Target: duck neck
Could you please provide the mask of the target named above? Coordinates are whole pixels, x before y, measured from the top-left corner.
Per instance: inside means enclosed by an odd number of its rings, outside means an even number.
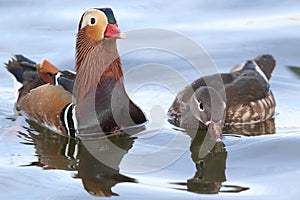
[[[91,41],[81,42],[78,37],[76,48],[77,49],[76,56],[76,83],[75,83],[77,90],[75,91],[76,103],[76,109],[78,124],[78,128],[80,132],[84,132],[84,130],[93,131],[98,131],[99,124],[100,122],[101,128],[104,132],[108,132],[114,129],[117,125],[114,121],[113,109],[121,107],[120,108],[124,109],[123,102],[128,102],[130,101],[124,87],[123,75],[121,67],[121,63],[117,49],[116,40],[112,39],[103,41],[99,43]],[[119,110],[114,113],[121,113]]]
[[[120,88],[124,89],[123,73],[121,67],[121,63],[117,49],[116,40],[114,39],[104,40],[100,42],[90,41],[92,40],[85,40],[83,43],[79,36],[77,41],[76,48],[76,70],[77,74],[76,79],[77,90],[76,97],[79,101],[84,99],[87,94],[103,87],[98,87],[98,85],[106,84],[107,80],[111,82],[120,83],[122,87]],[[102,95],[101,99],[104,98],[108,95]]]

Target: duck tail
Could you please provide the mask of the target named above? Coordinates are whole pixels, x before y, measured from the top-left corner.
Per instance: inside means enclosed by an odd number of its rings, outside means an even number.
[[[23,83],[25,78],[25,74],[28,72],[36,72],[36,63],[27,58],[22,55],[15,55],[6,63],[5,64],[7,69],[16,79],[19,83]]]
[[[36,69],[36,63],[27,58],[22,55],[15,55],[6,63],[5,63],[7,70],[14,76],[16,80],[14,86],[15,84],[15,96],[17,100],[17,102],[24,96],[32,89],[44,84],[44,82],[40,79]]]

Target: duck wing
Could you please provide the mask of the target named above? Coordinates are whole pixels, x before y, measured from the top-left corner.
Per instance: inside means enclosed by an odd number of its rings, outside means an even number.
[[[249,104],[249,103],[266,97],[270,91],[270,86],[268,82],[266,82],[264,78],[260,76],[261,75],[257,72],[252,70],[245,70],[237,76],[237,78],[230,83],[225,84],[227,108],[238,104]]]
[[[226,112],[225,125],[240,125],[256,123],[263,121],[270,118],[274,115],[275,111],[276,102],[274,97],[270,89],[270,86],[268,82],[266,77],[261,75],[258,71],[249,69],[251,70],[246,69],[239,72],[236,80],[231,83],[226,85],[226,107],[227,105]]]

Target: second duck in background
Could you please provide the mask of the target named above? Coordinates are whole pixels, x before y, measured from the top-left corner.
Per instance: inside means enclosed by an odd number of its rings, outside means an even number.
[[[261,55],[253,59],[248,61],[244,64],[237,65],[228,73],[216,74],[199,78],[184,88],[176,97],[168,111],[169,121],[173,125],[187,129],[207,129],[213,138],[218,138],[222,136],[222,128],[225,126],[232,126],[257,123],[262,122],[274,116],[276,103],[272,92],[270,89],[269,80],[276,63],[274,59],[271,55]],[[226,98],[221,92],[225,91]],[[221,79],[221,81],[216,80]]]

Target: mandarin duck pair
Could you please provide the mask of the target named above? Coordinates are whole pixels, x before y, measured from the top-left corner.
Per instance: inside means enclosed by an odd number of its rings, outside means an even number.
[[[58,133],[72,137],[77,137],[96,133],[104,135],[139,125],[143,126],[147,120],[141,109],[131,101],[125,90],[121,62],[117,49],[116,40],[126,37],[120,32],[112,10],[108,8],[94,8],[86,11],[80,19],[76,43],[76,72],[66,71],[61,71],[45,59],[38,64],[20,55],[16,55],[6,65],[7,69],[14,75],[18,82],[22,83],[16,105],[17,109],[24,111],[30,118],[42,125]],[[207,129],[214,138],[220,138],[223,126],[256,123],[267,120],[273,116],[275,111],[275,100],[268,83],[275,65],[275,61],[271,55],[263,55],[237,66],[229,73],[219,74],[203,77],[195,81],[182,90],[176,97],[168,112],[169,122],[173,125],[184,128]],[[213,81],[221,76],[222,84]],[[226,95],[221,95],[222,89]]]

